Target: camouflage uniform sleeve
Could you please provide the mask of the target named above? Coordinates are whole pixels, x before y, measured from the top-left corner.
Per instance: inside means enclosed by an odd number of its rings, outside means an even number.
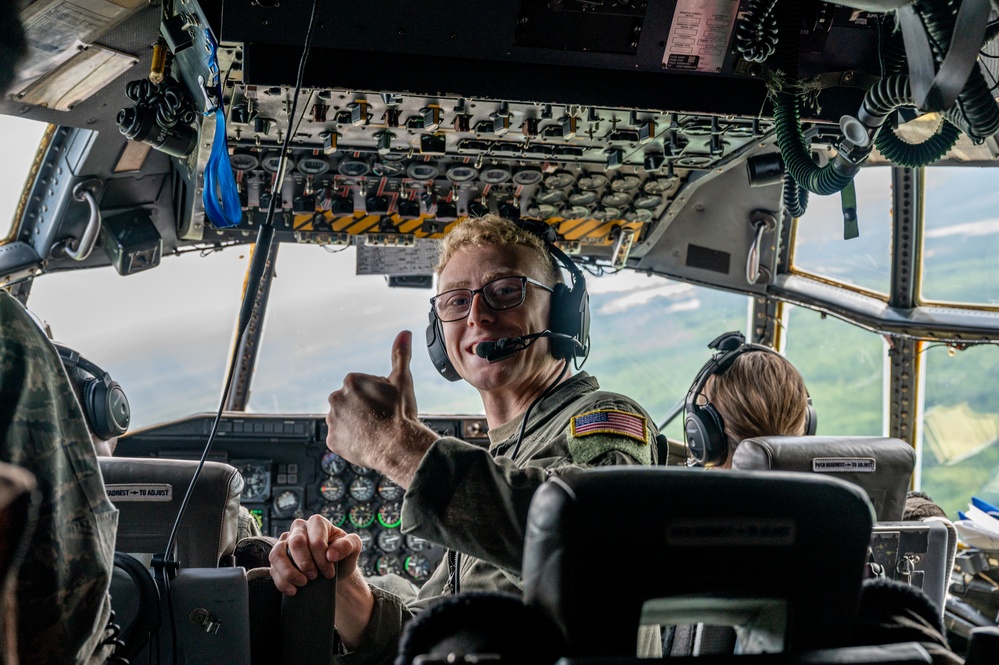
[[[369,585],[375,600],[371,617],[359,644],[355,650],[335,656],[331,661],[332,665],[383,665],[392,663],[396,655],[403,628],[414,616],[401,598],[374,585]]]
[[[21,663],[60,664],[104,662],[109,648],[101,645],[110,613],[109,589],[118,512],[107,498],[90,435],[56,351],[17,301],[0,289],[0,460],[21,466],[35,475],[40,495],[38,518],[17,580],[18,648]]]

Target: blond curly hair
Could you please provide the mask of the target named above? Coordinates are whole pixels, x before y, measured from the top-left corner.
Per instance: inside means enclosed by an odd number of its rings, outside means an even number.
[[[480,217],[469,218],[459,224],[443,238],[440,245],[439,260],[435,268],[435,274],[439,276],[456,252],[467,246],[475,246],[480,247],[522,245],[533,251],[544,268],[545,274],[552,284],[564,282],[556,261],[541,238],[509,220],[494,214],[488,214]]]

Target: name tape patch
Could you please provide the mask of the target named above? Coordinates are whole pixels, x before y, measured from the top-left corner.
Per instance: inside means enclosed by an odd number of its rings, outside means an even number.
[[[571,434],[575,437],[581,437],[594,434],[615,434],[631,438],[643,442],[647,442],[646,431],[646,421],[643,416],[628,412],[616,410],[598,410],[575,416],[571,422]]]
[[[172,485],[168,484],[107,484],[106,489],[108,498],[113,502],[132,501],[172,501]]]
[[[815,458],[813,461],[813,472],[837,473],[852,472],[868,473],[876,471],[876,460],[873,458]]]

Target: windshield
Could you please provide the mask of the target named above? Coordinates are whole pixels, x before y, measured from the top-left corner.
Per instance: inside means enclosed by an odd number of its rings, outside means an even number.
[[[3,138],[4,155],[0,169],[0,239],[7,238],[10,234],[14,217],[32,162],[47,128],[48,124],[23,118],[0,115],[0,134]]]

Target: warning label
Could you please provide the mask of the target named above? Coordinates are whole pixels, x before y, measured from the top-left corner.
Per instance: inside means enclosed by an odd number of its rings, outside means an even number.
[[[815,458],[813,461],[813,472],[840,473],[848,472],[852,473],[859,472],[874,472],[876,468],[876,460],[873,458]]]
[[[172,501],[172,485],[168,484],[107,484],[106,489],[108,498],[114,503],[126,501]]]
[[[739,7],[739,0],[678,0],[662,60],[666,69],[683,71],[716,72],[721,71]]]

